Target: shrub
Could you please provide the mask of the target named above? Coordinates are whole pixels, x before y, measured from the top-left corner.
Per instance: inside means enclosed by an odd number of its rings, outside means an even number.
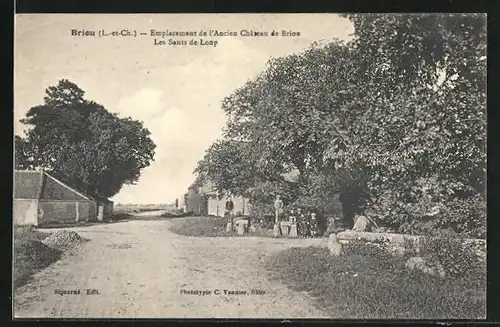
[[[343,254],[349,256],[357,255],[362,256],[374,258],[382,260],[389,260],[392,258],[392,254],[389,252],[388,247],[386,243],[382,243],[368,242],[361,240],[353,240],[343,246]]]
[[[451,228],[465,237],[478,238],[485,238],[486,234],[486,205],[485,201],[481,195],[477,194],[477,195],[464,198],[455,198],[448,203],[444,209],[442,221],[446,223],[445,227]]]
[[[221,217],[217,217],[215,218],[211,218],[213,219],[213,223],[214,227],[224,228],[225,229],[228,223],[228,220],[225,218]]]
[[[412,239],[407,238],[405,237],[403,242],[404,252],[404,257],[407,258],[417,256],[419,255],[418,243],[417,243]]]
[[[448,180],[443,180],[435,176],[427,178],[410,179],[405,181],[399,181],[394,185],[375,196],[373,201],[366,212],[381,225],[394,228],[400,233],[419,234],[430,234],[436,230],[443,230],[450,229],[466,237],[479,238],[484,238],[486,234],[486,202],[484,196],[465,184]]]
[[[479,263],[480,261],[477,255],[471,246],[464,244],[464,239],[459,236],[458,234],[451,231],[440,231],[431,236],[424,237],[421,239],[419,247],[421,256],[427,259],[431,262],[437,262],[442,265],[447,275],[458,277],[466,277],[471,275],[484,274],[483,266]]]

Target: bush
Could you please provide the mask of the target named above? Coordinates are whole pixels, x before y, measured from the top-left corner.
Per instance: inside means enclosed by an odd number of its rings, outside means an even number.
[[[412,239],[406,238],[405,236],[404,241],[404,256],[407,260],[410,257],[418,256],[419,254],[419,245]]]
[[[374,258],[381,260],[388,260],[392,259],[392,255],[389,251],[386,243],[374,243],[368,242],[361,240],[353,240],[343,246],[343,254],[349,256],[362,256]]]
[[[484,266],[479,263],[480,261],[477,255],[471,246],[464,244],[464,239],[457,234],[451,231],[440,231],[434,235],[422,238],[419,246],[420,250],[420,255],[432,262],[440,263],[443,267],[447,275],[458,277],[467,277],[471,275],[479,275],[484,274]]]
[[[421,178],[401,183],[382,192],[376,197],[376,201],[370,205],[367,214],[376,219],[380,225],[397,229],[399,233],[420,234],[430,234],[437,230],[452,230],[466,237],[475,238],[485,238],[486,232],[486,202],[482,195],[464,184],[433,178]],[[427,193],[423,193],[422,189],[427,189]]]
[[[451,228],[465,237],[476,238],[486,238],[486,203],[482,196],[478,194],[479,195],[472,196],[465,198],[455,198],[448,203],[444,209],[442,220],[445,224],[443,227]]]

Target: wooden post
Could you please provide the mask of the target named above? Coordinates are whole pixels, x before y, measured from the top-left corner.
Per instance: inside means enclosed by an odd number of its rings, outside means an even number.
[[[76,216],[76,220],[74,221],[79,221],[79,203],[80,202],[76,201],[75,206]]]

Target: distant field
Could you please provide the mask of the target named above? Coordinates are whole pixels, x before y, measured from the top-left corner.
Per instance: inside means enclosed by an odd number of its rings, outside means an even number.
[[[150,205],[116,205],[114,208],[114,212],[117,213],[134,213],[150,211],[163,210],[175,210],[174,206],[166,204],[152,204]]]

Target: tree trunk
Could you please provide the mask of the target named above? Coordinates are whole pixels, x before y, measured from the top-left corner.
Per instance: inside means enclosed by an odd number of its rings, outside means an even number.
[[[351,203],[346,202],[342,202],[343,218],[343,224],[345,228],[352,228],[352,227],[354,223],[354,209]]]
[[[343,218],[343,222],[344,228],[352,228],[354,224],[354,217],[356,213],[357,210],[356,205],[357,202],[351,191],[345,191],[340,193],[339,199],[342,205]]]

